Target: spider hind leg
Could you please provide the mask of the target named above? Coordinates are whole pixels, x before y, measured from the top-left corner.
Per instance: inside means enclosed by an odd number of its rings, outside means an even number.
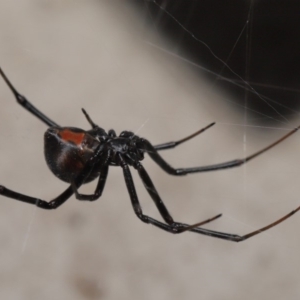
[[[60,127],[60,126],[50,119],[40,111],[26,99],[27,98],[20,94],[19,93],[12,84],[1,68],[0,69],[0,74],[14,95],[18,103],[25,109],[31,113],[43,122],[50,127]]]

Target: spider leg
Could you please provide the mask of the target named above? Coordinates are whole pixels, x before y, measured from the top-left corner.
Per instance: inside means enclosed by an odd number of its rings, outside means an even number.
[[[76,199],[85,201],[87,200],[92,201],[96,200],[101,196],[104,189],[108,173],[109,164],[109,160],[111,155],[111,151],[109,149],[104,155],[106,156],[101,156],[100,154],[102,150],[101,143],[95,151],[92,158],[88,162],[85,166],[80,175],[71,182],[71,185],[76,196]],[[78,189],[85,181],[93,170],[95,166],[97,166],[100,160],[101,160],[99,180],[94,193],[89,195],[85,194],[79,194]]]
[[[128,166],[125,162],[121,155],[119,155],[120,162],[123,172],[126,184],[131,200],[134,211],[139,219],[146,223],[149,223],[155,226],[174,234],[183,232],[188,231],[210,222],[220,217],[220,214],[204,221],[191,225],[183,224],[178,222],[174,222],[172,218],[164,204],[160,198],[150,178],[144,169],[140,164],[135,167],[139,170],[139,174],[142,173],[141,177],[150,195],[154,201],[163,219],[169,224],[165,224],[159,221],[148,216],[143,214],[142,209],[137,196],[130,170]],[[150,186],[147,185],[150,184]]]
[[[64,192],[54,199],[49,202],[36,198],[29,196],[10,190],[3,186],[0,186],[0,195],[20,201],[27,203],[32,204],[44,209],[53,209],[57,208],[68,200],[74,193],[78,193],[77,188],[81,186],[85,179],[90,173],[92,169],[90,167],[98,157],[97,156],[100,146],[96,153],[80,174],[74,181]],[[103,168],[103,174],[101,174],[96,190],[95,195],[98,187],[98,192],[104,189],[105,181],[106,180],[105,173],[105,168]],[[91,196],[89,195],[82,195],[85,196]],[[107,169],[106,174],[107,176]],[[75,190],[74,188],[75,185]],[[81,199],[84,200],[86,199]]]
[[[238,242],[243,241],[251,237],[269,229],[275,226],[284,221],[293,215],[300,210],[300,205],[299,207],[283,217],[276,221],[266,226],[254,231],[242,236],[238,235],[214,231],[201,228],[195,228],[194,225],[190,226],[190,225],[180,223],[176,223],[183,227],[185,232],[187,230],[194,232],[206,235],[231,241]],[[164,207],[163,203],[156,190],[148,174],[142,165],[139,163],[134,167],[137,169],[146,189],[154,201],[158,209],[166,222],[170,225],[173,223],[168,222],[168,219],[164,217],[164,210],[160,209],[161,204]],[[169,231],[169,226],[156,222],[156,226],[157,226],[164,230]],[[219,215],[214,218],[212,218],[202,223],[198,223],[197,227],[212,221],[222,215]],[[152,219],[151,223],[154,223],[155,220]]]
[[[147,152],[152,159],[167,173],[173,175],[185,175],[191,173],[203,172],[212,171],[231,168],[239,166],[249,161],[267,151],[280,143],[289,137],[296,132],[297,132],[300,127],[300,125],[273,143],[259,151],[247,157],[242,159],[238,159],[222,163],[212,165],[196,167],[188,168],[174,168],[167,163],[159,154],[155,148],[150,142],[144,139],[141,139],[138,146],[141,149]]]
[[[42,121],[47,125],[50,127],[60,127],[60,126],[50,119],[40,111],[27,100],[26,97],[25,97],[18,93],[18,92],[11,83],[7,77],[4,73],[2,69],[0,67],[0,74],[14,95],[18,103],[24,108]]]
[[[72,196],[74,192],[73,191],[72,186],[70,186],[62,193],[57,197],[49,202],[36,198],[32,197],[10,190],[3,186],[0,186],[0,195],[2,195],[9,198],[27,203],[35,205],[38,207],[45,209],[53,209],[57,208],[64,203]]]
[[[141,179],[147,191],[153,200],[162,217],[165,221],[169,225],[174,223],[174,221],[163,202],[158,193],[151,179],[141,163],[137,163],[134,167],[138,172]],[[128,178],[128,173],[127,176]]]
[[[74,183],[69,186],[64,192],[54,199],[49,202],[36,198],[29,196],[10,190],[5,187],[0,185],[0,195],[27,203],[32,204],[44,209],[53,209],[57,208],[68,200],[77,190],[84,182],[89,175],[93,168],[92,167],[97,163],[99,158],[99,154],[101,150],[101,145],[99,145],[98,149],[96,149],[94,154],[92,158],[91,158],[77,178],[75,178]],[[102,184],[104,189],[105,179],[103,183],[103,177],[100,178],[98,185],[101,189]],[[107,156],[104,162],[106,164],[110,154],[111,153],[107,152]],[[77,188],[74,190],[73,185]],[[103,175],[104,177],[105,169]]]
[[[219,238],[235,242],[241,242],[246,240],[267,230],[279,224],[289,218],[293,215],[300,210],[300,206],[294,210],[289,213],[283,217],[268,225],[259,229],[249,233],[241,236],[239,235],[231,234],[220,232],[205,229],[201,228],[195,228],[190,230],[190,231],[206,235],[213,237]]]
[[[176,141],[169,142],[153,146],[157,151],[169,149],[174,148],[180,144],[181,144],[195,137],[208,129],[214,125],[215,125],[215,122],[212,123],[196,132],[180,140]]]
[[[205,221],[203,221],[193,225],[189,225],[176,222],[175,223],[173,219],[170,215],[168,211],[158,193],[150,177],[145,169],[142,164],[138,162],[138,163],[134,166],[138,172],[141,179],[145,187],[155,204],[161,215],[167,224],[172,225],[176,225],[180,226],[184,225],[184,230],[182,231],[181,232],[203,225],[216,219],[222,216],[222,214],[220,214]]]
[[[194,225],[189,225],[182,223],[175,222],[171,223],[172,217],[168,214],[164,215],[166,209],[155,188],[149,176],[146,171],[140,163],[136,167],[143,182],[147,190],[154,201],[163,218],[168,224],[162,223],[148,216],[143,215],[142,211],[134,186],[130,171],[126,163],[123,167],[124,175],[126,183],[131,199],[134,210],[137,215],[142,221],[146,223],[150,223],[168,232],[175,233],[180,233],[185,231],[189,231],[234,242],[240,242],[246,240],[271,228],[279,224],[289,218],[293,215],[300,210],[300,206],[283,217],[268,225],[259,229],[244,235],[240,235],[228,233],[221,232],[200,228],[198,227],[216,219],[221,216],[221,214],[202,222],[198,223]]]
[[[243,241],[254,236],[271,228],[279,224],[289,218],[293,215],[300,210],[300,206],[294,210],[289,213],[283,217],[268,225],[259,229],[242,236],[238,239],[234,241],[238,241],[237,242]]]
[[[72,182],[72,187],[74,192],[76,196],[76,199],[81,200],[87,200],[92,201],[96,200],[101,197],[102,193],[104,189],[108,173],[108,165],[104,165],[100,170],[100,176],[94,194],[87,195],[78,193],[78,190],[74,182]]]

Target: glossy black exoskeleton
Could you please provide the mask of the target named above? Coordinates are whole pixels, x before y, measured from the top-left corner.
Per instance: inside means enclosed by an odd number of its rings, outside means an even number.
[[[207,166],[175,169],[166,162],[157,151],[173,148],[182,143],[187,141],[203,132],[215,124],[215,122],[189,136],[178,141],[165,143],[154,146],[147,140],[139,137],[128,131],[123,131],[118,137],[113,129],[107,132],[94,123],[84,109],[81,109],[93,129],[87,131],[72,127],[61,127],[50,119],[31,104],[25,97],[18,93],[0,67],[0,74],[15,96],[18,103],[49,127],[44,135],[44,151],[47,164],[53,174],[70,185],[64,192],[49,202],[13,191],[0,185],[0,195],[35,205],[44,209],[54,209],[65,203],[74,193],[78,200],[94,201],[100,197],[104,188],[108,172],[109,166],[118,166],[122,168],[126,184],[134,211],[139,219],[171,233],[179,233],[190,231],[214,237],[237,242],[243,241],[280,223],[298,211],[300,207],[280,219],[265,227],[242,236],[205,229],[200,226],[219,218],[221,214],[193,225],[175,222],[171,216],[159,195],[151,179],[141,163],[146,152],[167,174],[182,176],[186,174],[219,170],[240,166],[270,149],[296,132],[300,127],[295,128],[275,142],[261,150],[245,158]],[[135,188],[129,167],[136,169],[145,187],[155,204],[165,223],[143,214]],[[79,194],[78,189],[83,184],[91,181],[99,177],[94,194]]]

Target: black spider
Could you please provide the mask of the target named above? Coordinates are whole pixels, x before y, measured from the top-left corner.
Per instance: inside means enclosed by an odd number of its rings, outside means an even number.
[[[20,104],[28,111],[49,126],[44,136],[45,145],[44,150],[46,161],[51,171],[60,179],[71,185],[57,197],[49,202],[12,191],[0,185],[0,194],[10,198],[32,204],[44,209],[54,209],[60,206],[74,194],[78,200],[84,200],[93,201],[98,199],[101,195],[105,185],[109,166],[120,166],[123,170],[124,177],[133,208],[135,213],[140,220],[153,225],[170,233],[181,233],[185,231],[190,231],[214,237],[237,242],[242,241],[270,228],[286,219],[296,212],[299,208],[282,218],[267,226],[243,236],[214,231],[198,227],[220,217],[221,214],[199,223],[191,225],[175,222],[171,216],[155,188],[148,174],[141,163],[146,152],[165,172],[171,175],[181,176],[191,173],[204,172],[230,168],[239,166],[254,158],[283,141],[297,131],[299,127],[294,129],[275,142],[263,149],[243,159],[238,159],[223,163],[208,166],[174,169],[159,155],[158,151],[173,148],[182,143],[187,141],[203,132],[215,124],[213,123],[185,138],[175,142],[170,142],[154,146],[147,140],[139,137],[129,131],[123,131],[118,137],[113,129],[107,132],[93,122],[84,109],[82,110],[92,129],[87,131],[71,127],[62,127],[58,125],[33,106],[25,97],[19,94],[0,68],[0,73]],[[135,167],[145,187],[155,204],[166,224],[143,214],[134,185],[129,166]],[[94,193],[89,195],[79,193],[78,188],[83,184],[93,180],[99,177],[97,186]]]

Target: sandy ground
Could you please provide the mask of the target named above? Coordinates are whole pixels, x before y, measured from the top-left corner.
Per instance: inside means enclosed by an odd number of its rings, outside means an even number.
[[[134,9],[122,1],[14,0],[1,0],[0,5],[0,64],[19,91],[25,95],[40,109],[60,125],[90,128],[80,109],[84,107],[97,124],[106,129],[114,128],[118,132],[127,129],[147,138],[155,144],[181,138],[216,120],[217,125],[201,136],[163,155],[171,164],[178,167],[210,164],[242,157],[259,149],[283,135],[296,124],[297,120],[284,124],[278,122],[277,130],[259,129],[243,126],[245,117],[230,110],[228,96],[217,94],[216,87],[199,82],[188,68],[172,57],[153,46],[172,51],[174,46],[166,44],[149,32],[145,23]],[[56,211],[45,211],[1,196],[0,225],[0,299],[65,299],[123,299],[165,299],[251,300],[256,299],[299,299],[300,240],[297,233],[300,225],[300,214],[264,234],[238,244],[190,233],[172,235],[141,222],[134,216],[120,168],[111,168],[107,185],[102,198],[98,202],[84,203],[73,198]],[[242,168],[176,178],[166,174],[147,157],[144,164],[174,218],[179,221],[194,223],[223,212],[222,218],[206,227],[211,229],[241,234],[250,232],[275,220],[299,205],[298,187],[299,134]],[[43,133],[47,127],[18,106],[6,85],[0,79],[0,154],[0,182],[11,189],[48,200],[53,198],[66,188],[66,184],[56,179],[47,168],[43,155]],[[161,218],[137,175],[133,171],[136,187],[145,212],[154,217]],[[96,184],[92,183],[81,190],[90,193]],[[246,149],[243,142],[246,136]]]

